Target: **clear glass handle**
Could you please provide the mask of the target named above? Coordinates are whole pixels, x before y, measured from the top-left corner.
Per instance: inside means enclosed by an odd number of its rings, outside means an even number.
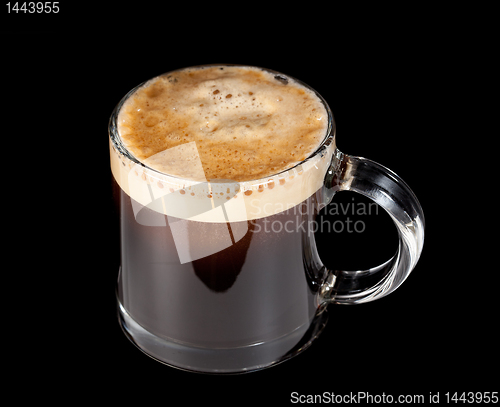
[[[337,150],[325,180],[325,188],[332,195],[337,191],[349,190],[359,193],[373,200],[389,213],[398,231],[399,239],[399,246],[396,254],[386,262],[376,267],[366,270],[352,271],[330,270],[320,289],[321,300],[325,303],[352,304],[368,302],[382,297],[393,291],[403,283],[415,266],[420,256],[424,240],[424,217],[422,209],[415,195],[403,180],[393,172],[385,167],[375,162],[364,158],[346,155]]]

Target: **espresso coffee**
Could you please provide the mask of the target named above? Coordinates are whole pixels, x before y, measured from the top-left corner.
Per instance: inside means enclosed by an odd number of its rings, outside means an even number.
[[[147,354],[169,365],[196,372],[231,373],[262,369],[290,358],[308,347],[326,325],[326,306],[331,303],[354,304],[371,301],[389,294],[404,281],[417,262],[422,248],[424,232],[423,212],[414,194],[396,174],[376,162],[342,153],[336,147],[333,117],[326,103],[314,90],[286,75],[261,68],[221,65],[181,69],[159,76],[131,90],[119,103],[112,114],[109,127],[111,165],[114,195],[119,214],[121,259],[117,285],[118,311],[121,326],[129,339]],[[319,257],[314,234],[319,223],[314,221],[318,211],[332,199],[334,192],[348,190],[365,195],[387,211],[397,228],[399,239],[398,251],[392,258],[379,266],[353,272],[327,268]]]
[[[317,330],[322,324],[310,324],[318,316],[317,283],[321,278],[315,265],[317,261],[313,232],[307,226],[324,203],[322,188],[334,145],[308,159],[320,146],[330,130],[328,109],[315,92],[291,78],[261,68],[233,66],[211,66],[177,71],[155,78],[132,91],[118,106],[112,118],[110,147],[114,194],[120,212],[121,262],[117,291],[123,326],[134,324],[168,344],[173,359],[166,362],[192,370],[209,371],[212,364],[219,364],[221,372],[238,370],[243,366],[264,366],[307,346],[311,339],[310,326]],[[164,350],[159,358],[165,362]]]

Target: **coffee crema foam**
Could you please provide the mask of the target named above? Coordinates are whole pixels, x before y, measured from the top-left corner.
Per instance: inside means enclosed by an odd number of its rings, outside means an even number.
[[[170,165],[170,160],[160,157],[150,158],[171,148],[194,141],[202,164],[204,178],[208,180],[227,179],[238,181],[254,180],[278,173],[299,163],[315,151],[325,136],[328,123],[328,115],[321,101],[312,91],[292,80],[257,68],[226,66],[188,69],[175,72],[152,79],[134,93],[123,106],[118,117],[119,132],[124,144],[135,157],[159,171],[184,178],[199,178],[199,171],[194,171],[190,166]]]
[[[258,68],[234,66],[210,66],[175,71],[150,80],[130,95],[119,110],[116,125],[121,142],[132,155],[145,166],[131,161],[110,139],[111,165],[114,177],[122,189],[139,203],[157,212],[180,218],[208,222],[238,221],[255,219],[281,212],[299,204],[321,188],[334,148],[334,137],[322,152],[305,161],[321,144],[328,133],[329,119],[325,106],[314,92],[288,77]]]

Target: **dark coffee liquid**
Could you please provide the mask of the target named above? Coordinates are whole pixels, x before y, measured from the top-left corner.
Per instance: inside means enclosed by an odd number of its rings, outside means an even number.
[[[164,216],[145,207],[135,216],[130,198],[113,179],[114,197],[120,208],[121,266],[118,282],[119,301],[131,317],[146,330],[166,340],[201,348],[230,348],[243,347],[278,339],[295,331],[307,331],[318,309],[317,291],[315,263],[317,259],[312,231],[308,231],[307,222],[314,218],[317,194],[313,195],[299,205],[273,216],[246,221],[247,232],[240,240],[235,240],[231,230],[242,229],[242,222],[221,223],[189,222],[191,245],[203,245],[220,237],[223,230],[230,234],[233,244],[223,250],[181,265],[169,222],[162,222],[167,226],[145,226],[137,222],[136,216]]]

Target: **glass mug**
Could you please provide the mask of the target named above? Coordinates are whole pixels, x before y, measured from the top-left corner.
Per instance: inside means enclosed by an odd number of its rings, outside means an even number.
[[[110,152],[114,199],[119,211],[121,259],[117,285],[118,317],[124,333],[137,347],[156,360],[184,370],[208,373],[235,373],[252,371],[275,365],[305,350],[321,332],[327,321],[326,307],[330,304],[357,304],[371,301],[391,293],[405,280],[418,261],[424,241],[424,217],[420,204],[411,190],[394,172],[370,160],[345,154],[336,149],[335,122],[326,101],[310,87],[293,79],[315,93],[324,105],[328,115],[328,129],[322,142],[314,153],[294,167],[263,179],[241,182],[218,180],[202,182],[171,176],[148,167],[127,150],[119,135],[117,119],[122,105],[142,84],[131,90],[120,102],[112,113],[109,125]],[[317,252],[314,234],[316,215],[321,208],[330,203],[336,191],[354,191],[370,198],[388,212],[398,230],[399,246],[396,254],[385,263],[367,270],[353,271],[329,270],[323,264]],[[188,142],[179,149],[175,147],[166,151],[177,159],[192,147]],[[283,79],[286,75],[265,69]]]

